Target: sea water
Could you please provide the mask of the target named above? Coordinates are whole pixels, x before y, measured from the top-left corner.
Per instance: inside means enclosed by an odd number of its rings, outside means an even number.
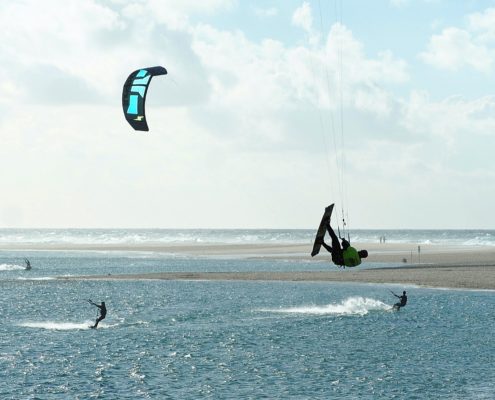
[[[172,271],[322,270],[322,264],[296,260],[271,260],[238,258],[190,257],[150,252],[2,251],[0,255],[0,399],[200,399],[329,399],[495,399],[495,293],[491,291],[450,290],[391,285],[314,282],[173,281],[59,280],[57,276]],[[88,299],[107,302],[108,314],[96,330],[90,328],[97,316],[96,308],[88,303]],[[409,304],[398,313],[390,308],[396,300],[390,292],[408,291]],[[23,269],[23,257],[28,257],[34,267],[30,272]],[[83,233],[93,241],[102,231],[90,231]],[[33,238],[36,233],[25,231],[23,236]]]

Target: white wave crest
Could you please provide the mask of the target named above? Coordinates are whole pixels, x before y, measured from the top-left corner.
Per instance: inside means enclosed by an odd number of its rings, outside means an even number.
[[[21,270],[25,270],[25,266],[23,266],[15,264],[0,264],[0,271],[6,271]]]
[[[392,309],[392,306],[375,299],[359,297],[351,297],[344,300],[339,304],[332,304],[321,306],[305,306],[276,309],[265,309],[259,311],[283,313],[300,314],[323,315],[365,315],[372,311],[388,311]]]
[[[25,322],[18,325],[20,326],[30,328],[34,328],[52,330],[83,330],[90,329],[94,322],[94,321],[87,320],[81,323],[77,322],[57,322],[53,321],[35,322]],[[101,323],[98,325],[98,329],[103,328],[108,328],[114,325],[108,325]]]

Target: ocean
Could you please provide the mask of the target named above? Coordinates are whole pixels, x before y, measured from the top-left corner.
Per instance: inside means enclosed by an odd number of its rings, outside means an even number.
[[[172,244],[195,243],[230,244],[293,243],[312,243],[314,238],[315,230],[309,229],[4,229],[0,229],[0,246],[12,244],[99,244],[103,245],[128,244]],[[357,229],[352,231],[350,237],[352,242],[369,243],[378,243],[381,237],[385,237],[388,243],[405,243],[477,246],[495,246],[495,230],[371,230]]]
[[[149,251],[123,251],[39,250],[39,244],[273,243],[310,243],[314,232],[301,230],[27,230],[1,229],[0,246],[23,244],[24,250],[0,250],[0,284],[2,296],[0,311],[0,399],[393,399],[495,399],[495,296],[493,291],[436,289],[411,286],[320,282],[189,281],[113,281],[57,280],[57,276],[178,271],[322,270],[324,263],[292,259],[284,260],[190,256]],[[360,241],[375,241],[384,235],[391,242],[433,243],[472,246],[495,245],[495,231],[357,231]],[[89,328],[97,316],[96,309],[88,300],[107,302],[108,314],[95,331]],[[390,291],[397,293],[407,289],[409,303],[399,313],[390,310],[396,299]],[[23,260],[30,258],[33,269],[26,272]]]

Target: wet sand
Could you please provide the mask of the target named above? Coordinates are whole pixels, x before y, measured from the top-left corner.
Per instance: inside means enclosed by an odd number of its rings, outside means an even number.
[[[354,244],[358,249],[365,248],[371,253],[365,263],[383,263],[384,268],[363,269],[359,267],[351,269],[340,270],[331,263],[329,255],[324,250],[314,258],[310,257],[311,244],[248,244],[242,245],[192,244],[170,245],[159,244],[135,245],[100,245],[42,246],[46,250],[83,250],[106,251],[148,251],[186,255],[212,257],[226,257],[254,259],[264,258],[277,259],[313,260],[322,271],[306,272],[200,272],[184,273],[180,272],[70,277],[62,277],[58,279],[85,279],[104,280],[127,279],[200,280],[324,281],[343,282],[388,283],[434,287],[484,289],[495,290],[495,247],[485,247],[421,245],[407,244]]]

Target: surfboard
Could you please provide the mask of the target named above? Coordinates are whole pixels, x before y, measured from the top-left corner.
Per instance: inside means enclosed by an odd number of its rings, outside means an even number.
[[[318,254],[321,248],[321,241],[324,237],[326,232],[326,221],[331,219],[330,218],[334,207],[334,204],[332,204],[327,207],[326,207],[316,234],[313,247],[311,254],[312,258],[313,257]]]

